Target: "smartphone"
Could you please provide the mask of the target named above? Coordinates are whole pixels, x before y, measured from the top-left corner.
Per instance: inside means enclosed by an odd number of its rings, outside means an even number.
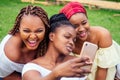
[[[98,48],[99,47],[95,44],[88,42],[84,42],[80,53],[80,57],[89,57],[90,58],[90,62],[93,62],[95,57],[96,52]],[[81,67],[81,69],[84,69],[91,70],[92,65],[89,65]]]

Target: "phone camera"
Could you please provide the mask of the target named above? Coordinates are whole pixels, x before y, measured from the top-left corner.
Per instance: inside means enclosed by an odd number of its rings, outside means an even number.
[[[86,43],[85,45],[87,46],[89,44]]]

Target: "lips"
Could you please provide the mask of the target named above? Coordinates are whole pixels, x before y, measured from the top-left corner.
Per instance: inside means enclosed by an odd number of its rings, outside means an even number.
[[[73,48],[69,46],[67,46],[67,50],[70,52],[74,51],[73,50]]]
[[[36,46],[37,42],[38,41],[27,41],[29,42],[29,46],[33,47]]]
[[[83,38],[84,37],[86,36],[86,32],[84,31],[78,33],[79,37]]]

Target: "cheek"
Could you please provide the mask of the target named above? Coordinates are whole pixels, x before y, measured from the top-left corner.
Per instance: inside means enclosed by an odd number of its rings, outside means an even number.
[[[75,30],[77,33],[78,29],[78,28],[76,28]]]
[[[45,35],[45,32],[37,34],[37,37],[40,39],[38,40],[43,40]]]
[[[90,26],[89,21],[87,21],[87,23],[85,25],[86,28],[89,28]]]
[[[56,46],[61,47],[63,46],[64,42],[63,43],[64,39],[65,38],[59,37],[55,37],[54,39],[54,43]],[[59,45],[60,46],[58,46],[58,45]]]
[[[66,44],[67,46],[67,40],[65,38],[61,38],[61,40],[60,38],[58,42],[61,48],[63,48],[64,46],[64,49]]]
[[[85,27],[85,28],[88,32],[90,28],[90,25],[88,23]]]
[[[30,34],[23,33],[25,32],[20,32],[20,35],[22,39],[27,39],[29,35]]]
[[[90,26],[88,22],[86,25],[86,28],[89,28]]]

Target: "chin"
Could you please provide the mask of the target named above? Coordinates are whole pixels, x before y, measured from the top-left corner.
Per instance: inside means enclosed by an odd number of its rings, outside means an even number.
[[[88,39],[85,37],[83,38],[79,37],[78,39],[81,41],[86,41]]]
[[[80,38],[81,41],[86,41],[88,39],[84,38]]]
[[[35,47],[28,47],[29,50],[36,50],[38,46],[33,46]]]
[[[84,37],[80,37],[78,38],[82,41],[86,41],[87,39],[87,35]]]
[[[70,52],[67,52],[63,54],[66,55],[66,56],[70,54]]]
[[[29,50],[36,50],[36,48],[29,48]]]

